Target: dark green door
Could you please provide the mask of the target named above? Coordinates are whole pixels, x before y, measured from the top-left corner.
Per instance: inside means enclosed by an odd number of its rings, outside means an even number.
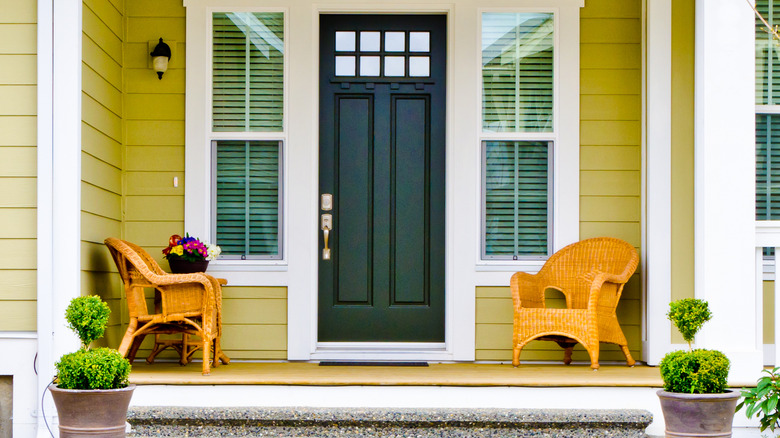
[[[320,232],[318,341],[326,342],[444,342],[445,203],[445,91],[446,18],[441,15],[322,15],[320,19],[320,193],[332,195],[332,209],[320,203],[320,215],[332,215],[333,226],[329,234],[330,258],[323,256],[324,232]]]

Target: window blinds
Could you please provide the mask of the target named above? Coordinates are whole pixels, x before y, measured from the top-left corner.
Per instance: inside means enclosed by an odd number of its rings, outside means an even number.
[[[233,131],[255,131],[278,132],[283,130],[283,58],[284,54],[283,31],[284,22],[283,13],[213,13],[213,99],[212,108],[213,128],[214,132]]]
[[[215,197],[213,209],[216,215],[215,232],[217,244],[222,248],[222,258],[281,258],[280,238],[281,234],[281,193],[280,186],[282,166],[281,157],[282,142],[276,141],[257,141],[222,140],[213,142],[214,170],[214,189]]]
[[[535,141],[485,141],[483,147],[484,226],[483,258],[491,259],[500,258],[529,258],[529,256],[547,256],[550,248],[550,233],[549,224],[550,212],[549,193],[551,185],[549,169],[552,143]]]
[[[756,120],[756,220],[780,220],[780,115],[757,114]]]
[[[756,17],[756,49],[755,53],[756,59],[756,105],[780,105],[780,46],[767,31],[762,21]],[[780,22],[780,3],[772,0],[756,0],[756,8],[771,25]]]
[[[553,128],[553,34],[554,22],[552,13],[482,13],[482,24],[483,132],[551,132]]]

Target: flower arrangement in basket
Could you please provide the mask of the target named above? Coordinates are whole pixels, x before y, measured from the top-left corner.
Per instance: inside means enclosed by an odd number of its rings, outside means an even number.
[[[174,233],[169,239],[169,246],[162,251],[171,268],[172,272],[177,273],[181,273],[204,272],[208,266],[208,262],[217,258],[221,252],[221,248],[217,245],[205,243],[198,238],[192,237],[187,234],[183,237]]]

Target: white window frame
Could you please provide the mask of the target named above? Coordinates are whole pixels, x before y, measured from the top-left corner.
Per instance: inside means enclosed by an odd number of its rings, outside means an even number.
[[[507,274],[518,271],[537,272],[546,260],[534,260],[529,258],[514,260],[497,260],[483,259],[484,221],[483,210],[485,201],[482,185],[482,143],[486,141],[549,141],[553,143],[551,160],[552,184],[550,188],[551,204],[551,255],[563,247],[579,240],[579,181],[580,177],[579,160],[579,125],[580,77],[579,54],[580,49],[579,10],[585,4],[580,1],[567,2],[561,1],[557,7],[550,6],[507,8],[479,8],[477,24],[477,58],[476,67],[478,71],[478,117],[476,121],[480,141],[475,147],[475,162],[479,166],[478,217],[479,230],[476,243],[475,266],[485,285],[507,285]],[[554,18],[553,41],[553,132],[484,132],[482,124],[482,17],[483,13],[552,13]]]
[[[252,272],[283,272],[287,270],[288,260],[288,229],[286,209],[289,177],[288,161],[289,79],[289,8],[277,7],[233,7],[227,5],[196,8],[204,15],[200,18],[206,31],[200,34],[203,40],[188,45],[188,58],[199,59],[200,68],[190,68],[187,76],[186,147],[185,232],[202,237],[209,242],[215,242],[212,206],[213,198],[212,189],[212,142],[223,140],[282,141],[281,155],[282,167],[280,182],[281,193],[279,201],[281,214],[280,259],[220,259],[210,262],[211,271],[231,271],[243,279],[242,283],[254,283]],[[220,12],[239,12],[282,13],[284,18],[283,97],[283,111],[282,132],[230,132],[212,131],[213,29],[213,14]],[[287,280],[282,276],[275,278],[266,274],[264,283],[281,284]],[[198,15],[193,8],[187,8],[187,14]],[[189,91],[201,89],[201,93]],[[188,61],[188,67],[194,64]]]

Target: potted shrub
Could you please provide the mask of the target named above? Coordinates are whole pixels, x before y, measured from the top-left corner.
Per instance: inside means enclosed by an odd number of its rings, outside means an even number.
[[[58,412],[60,437],[81,437],[86,435],[106,437],[125,437],[126,414],[135,385],[127,385],[131,365],[117,350],[106,348],[90,348],[90,343],[103,335],[110,312],[108,305],[97,296],[87,296],[73,299],[66,310],[66,318],[69,327],[77,333],[82,343],[81,348],[75,352],[63,355],[55,365],[57,370],[56,385],[51,385],[50,389]]]
[[[692,349],[691,342],[703,324],[711,319],[712,315],[705,301],[697,299],[684,299],[670,303],[668,317],[678,329],[688,344],[688,350],[668,353],[659,364],[664,389],[657,392],[660,400],[666,427],[666,436],[675,437],[730,437],[735,408],[740,392],[725,389],[730,365],[729,359],[719,350]]]
[[[742,393],[743,400],[738,405],[736,409],[738,411],[744,406],[746,409],[746,414],[747,418],[758,417],[760,422],[762,432],[768,428],[773,432],[780,427],[780,413],[778,403],[780,400],[780,368],[776,367],[771,370],[762,370],[767,374],[758,380],[755,388],[743,388]]]

